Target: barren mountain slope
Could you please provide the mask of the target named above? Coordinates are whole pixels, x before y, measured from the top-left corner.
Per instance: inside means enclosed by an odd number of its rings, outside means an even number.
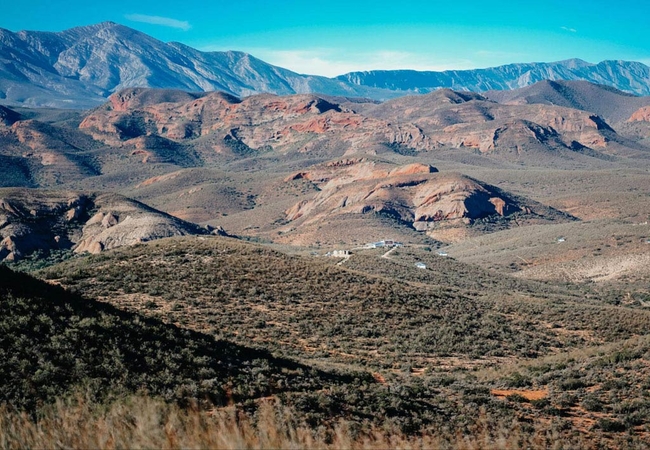
[[[85,194],[68,191],[50,191],[19,189],[1,189],[0,197],[0,260],[16,261],[38,251],[43,257],[54,251],[72,250],[77,253],[86,252],[97,253],[103,250],[173,236],[208,234],[209,230],[173,217],[149,207],[139,202],[114,194]]]
[[[303,75],[268,64],[246,53],[233,51],[221,52],[202,52],[177,42],[165,43],[133,29],[111,22],[70,29],[57,33],[32,31],[13,32],[0,28],[0,93],[5,103],[29,106],[51,106],[67,108],[87,108],[96,106],[112,93],[127,87],[148,87],[194,91],[222,90],[238,96],[264,92],[283,94],[323,92],[333,95],[363,96],[367,94],[383,98],[391,96],[390,91],[349,85],[342,81],[319,76]]]
[[[644,106],[650,105],[650,97],[639,97],[619,90],[609,86],[601,85],[586,81],[556,81],[544,80],[529,86],[518,89],[494,91],[489,91],[482,94],[487,98],[503,104],[540,104],[553,105],[577,109],[593,113],[603,118],[615,128],[618,123],[625,121],[631,116],[634,111]]]
[[[586,80],[642,95],[650,94],[650,69],[642,63],[622,61],[604,61],[596,65],[575,59],[550,63],[513,64],[485,69],[438,72],[420,72],[404,70],[359,72],[351,73],[334,78],[300,74],[269,64],[243,52],[202,52],[177,42],[164,43],[136,30],[111,22],[104,23],[74,28],[60,32],[12,31],[0,29],[0,96],[6,104],[29,106],[50,106],[68,108],[90,108],[102,103],[110,94],[129,87],[148,87],[185,90],[190,92],[220,90],[236,95],[248,95],[265,92],[278,94],[315,93],[338,96],[365,97],[382,100],[407,94],[424,93],[440,88],[477,91],[523,87],[542,80]]]
[[[52,124],[31,118],[31,116],[38,116],[30,111],[17,112],[8,108],[1,108],[0,113],[0,159],[9,162],[0,166],[0,172],[5,175],[0,180],[0,186],[40,185],[51,186],[59,185],[99,174],[100,167],[90,151],[102,145],[67,124]],[[12,168],[16,169],[14,174],[10,173]]]
[[[456,173],[434,173],[438,170],[426,164],[414,164],[397,166],[366,158],[350,158],[334,161],[287,177],[286,183],[313,183],[319,190],[311,199],[300,201],[286,211],[287,225],[280,229],[282,242],[291,242],[292,238],[304,243],[310,235],[312,241],[322,237],[318,230],[326,228],[325,223],[334,219],[343,220],[349,218],[356,221],[359,216],[382,217],[392,220],[397,224],[423,232],[437,240],[454,241],[475,233],[529,223],[572,220],[572,217],[534,202],[508,194],[496,188]],[[375,235],[357,224],[338,238],[344,241],[358,241],[363,234]]]
[[[603,154],[625,154],[630,152],[624,148],[632,143],[621,137],[600,117],[592,113],[571,108],[542,104],[520,105],[504,105],[493,102],[477,94],[441,90],[421,96],[408,96],[386,102],[363,111],[366,115],[396,122],[406,120],[422,129],[435,146],[442,146],[475,148],[483,154],[526,162],[526,154],[530,153],[529,159],[534,161],[542,155],[535,156],[539,152],[545,153],[548,160],[569,159],[582,159],[586,156],[606,158]]]

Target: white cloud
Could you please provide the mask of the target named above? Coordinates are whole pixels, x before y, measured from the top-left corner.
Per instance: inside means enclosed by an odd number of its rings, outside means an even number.
[[[187,31],[192,27],[188,21],[183,21],[171,18],[150,15],[138,14],[127,14],[124,16],[127,20],[131,21],[164,26],[184,30],[182,31]]]
[[[561,26],[563,27],[559,27],[563,30],[568,31],[574,33],[578,32],[577,31],[576,29],[564,26]]]
[[[279,50],[260,48],[249,48],[244,50],[271,64],[300,73],[332,77],[355,71],[409,69],[423,71],[429,70],[436,71],[469,68],[473,68],[473,62],[466,60],[444,60],[433,62],[431,57],[415,53],[385,50],[361,52],[353,52],[337,49]],[[223,49],[212,46],[200,48],[205,51],[217,51]]]

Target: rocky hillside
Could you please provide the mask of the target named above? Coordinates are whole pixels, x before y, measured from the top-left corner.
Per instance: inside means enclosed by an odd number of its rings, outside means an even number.
[[[488,91],[484,95],[488,98],[500,103],[513,105],[536,104],[554,105],[591,112],[603,118],[611,124],[615,125],[628,119],[637,109],[650,105],[650,97],[638,97],[611,87],[584,81],[553,81],[545,80],[526,87],[512,90]]]
[[[616,154],[629,143],[622,138],[599,116],[591,112],[549,104],[499,104],[478,94],[442,89],[425,95],[404,97],[388,101],[365,110],[364,115],[389,121],[407,121],[422,130],[433,148],[445,147],[474,149],[481,154],[504,160],[547,165],[564,160],[584,161],[585,157],[607,158],[607,154]]]
[[[532,204],[495,191],[501,179],[487,180],[480,168],[530,170],[605,169],[643,165],[650,151],[644,140],[646,121],[622,122],[622,133],[591,111],[543,103],[498,103],[480,94],[443,89],[424,95],[402,97],[381,103],[304,94],[281,96],[262,94],[241,98],[222,92],[190,93],[180,90],[129,88],[111,95],[105,104],[75,117],[4,108],[5,124],[0,124],[0,150],[0,185],[68,189],[86,192],[113,190],[145,202],[180,219],[227,228],[237,234],[249,234],[289,244],[359,243],[390,238],[430,245],[430,238],[450,242],[477,232],[492,231],[531,220],[563,219],[557,212],[524,213]],[[524,185],[503,186],[507,191],[548,203]],[[97,241],[75,240],[74,245],[98,247]],[[440,174],[432,173],[432,166],[442,169]],[[644,119],[643,109],[633,116]],[[434,193],[442,198],[429,201]]]
[[[173,236],[209,234],[212,230],[203,228],[168,215],[136,201],[114,194],[85,194],[69,191],[48,191],[21,189],[1,189],[0,194],[0,261],[16,261],[38,251],[43,257],[53,251],[67,251],[96,253],[113,248]]]
[[[358,215],[376,215],[383,216],[442,241],[453,241],[472,233],[471,225],[496,229],[522,225],[524,223],[573,220],[569,216],[534,202],[505,193],[496,188],[456,173],[440,173],[433,167],[423,164],[396,166],[365,158],[350,158],[331,162],[304,172],[297,173],[287,178],[286,183],[313,183],[318,191],[311,199],[299,202],[286,211],[287,225],[281,231],[293,239],[323,239],[324,233],[319,231],[334,220],[342,221]]]
[[[644,106],[635,111],[629,118],[628,121],[631,122],[650,122],[650,106]]]
[[[420,96],[408,96],[378,104],[365,104],[360,108],[349,107],[311,94],[287,96],[258,95],[241,99],[217,92],[196,96],[189,96],[180,92],[160,92],[141,89],[129,89],[112,95],[108,103],[88,114],[79,126],[80,130],[109,146],[129,148],[132,155],[142,155],[142,161],[169,161],[188,150],[173,150],[178,144],[189,145],[204,163],[214,162],[217,155],[252,156],[267,152],[317,154],[325,152],[330,156],[359,153],[376,153],[390,149],[397,152],[432,151],[443,147],[476,149],[480,154],[520,163],[548,164],[550,160],[572,159],[582,161],[587,157],[605,158],[620,153],[620,147],[630,144],[597,114],[578,109],[548,104],[499,104],[478,94],[443,90]]]
[[[213,92],[189,100],[176,93],[176,101],[169,101],[155,91],[143,89],[127,89],[111,96],[107,104],[90,112],[78,126],[81,130],[107,145],[131,148],[146,159],[160,158],[159,153],[174,143],[192,143],[192,147],[206,163],[213,162],[218,153],[233,156],[250,156],[273,150],[279,153],[304,153],[317,152],[326,147],[330,154],[365,150],[381,144],[404,146],[415,149],[427,149],[427,140],[418,128],[408,123],[399,125],[358,114],[346,107],[311,94],[294,95],[281,97],[267,94],[252,96],[241,99],[219,92]]]

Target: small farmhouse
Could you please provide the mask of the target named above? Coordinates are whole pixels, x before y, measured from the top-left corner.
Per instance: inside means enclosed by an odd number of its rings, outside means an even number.
[[[367,248],[375,248],[394,247],[403,247],[403,243],[397,241],[391,240],[383,240],[381,241],[375,242],[367,244],[366,245]]]

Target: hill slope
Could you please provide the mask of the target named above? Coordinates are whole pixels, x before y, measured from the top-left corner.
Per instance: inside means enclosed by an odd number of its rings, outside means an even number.
[[[98,253],[103,250],[171,236],[208,234],[210,230],[176,218],[136,201],[114,194],[105,194],[19,189],[0,189],[0,260],[16,261],[38,251],[42,257],[53,251],[66,251]]]
[[[612,307],[574,293],[563,293],[540,284],[518,281],[505,284],[499,281],[486,292],[478,292],[465,283],[460,289],[453,283],[438,283],[442,279],[453,280],[457,265],[441,263],[438,269],[449,272],[448,277],[409,281],[367,274],[335,265],[330,258],[306,258],[292,257],[261,247],[216,237],[198,238],[172,238],[69,261],[47,269],[42,275],[86,294],[132,310],[162,318],[242,343],[251,342],[288,356],[389,369],[404,363],[431,370],[444,361],[460,364],[484,364],[499,360],[553,353],[562,348],[571,348],[630,337],[636,333],[647,334],[648,311]]]
[[[133,393],[144,390],[153,395],[180,402],[205,401],[218,405],[290,390],[297,391],[319,389],[325,384],[353,381],[351,377],[325,373],[291,361],[273,357],[267,352],[233,344],[132,313],[121,311],[109,305],[72,294],[57,286],[52,286],[27,275],[13,272],[0,264],[0,321],[3,332],[0,338],[0,372],[3,382],[0,388],[0,402],[28,411],[83,386],[88,387],[95,399],[103,399],[109,394]]]
[[[600,85],[585,81],[555,81],[545,80],[526,87],[511,90],[489,91],[484,94],[487,98],[506,104],[541,104],[554,105],[577,109],[594,113],[603,118],[609,123],[614,124],[628,120],[634,112],[644,106],[650,105],[650,97],[638,97],[604,85]]]

